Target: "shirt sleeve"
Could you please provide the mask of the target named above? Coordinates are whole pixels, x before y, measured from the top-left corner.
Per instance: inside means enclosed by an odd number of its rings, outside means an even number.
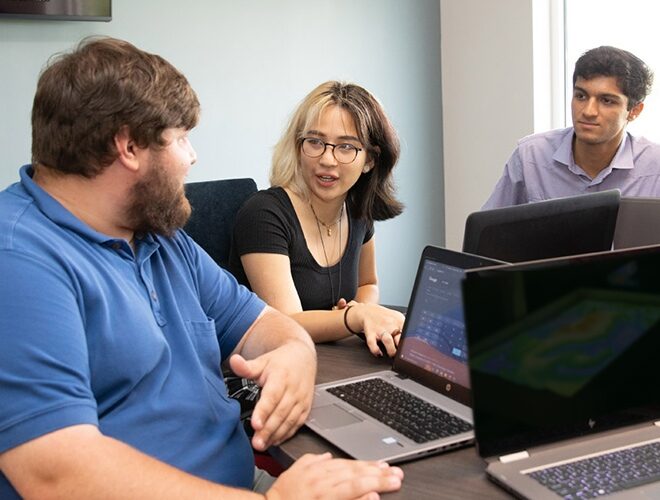
[[[189,244],[195,254],[195,272],[199,290],[200,302],[208,317],[214,321],[223,361],[231,354],[245,333],[264,309],[266,304],[255,294],[244,286],[239,284],[234,276],[221,267],[188,236],[186,235]]]
[[[503,174],[497,183],[491,195],[482,208],[483,210],[515,205],[528,203],[528,196],[527,196],[523,173],[523,166],[518,147],[516,148],[505,166]]]
[[[236,217],[233,234],[233,243],[236,254],[240,256],[251,253],[273,253],[289,255],[289,248],[292,237],[290,215],[285,212],[275,197],[268,193],[260,192],[250,198],[239,211]]]
[[[91,389],[88,353],[83,318],[77,303],[74,283],[68,279],[64,270],[27,253],[10,250],[1,252],[0,261],[0,274],[4,283],[0,288],[0,399],[0,452],[61,428],[81,424],[98,425],[96,402]]]
[[[375,233],[374,225],[373,222],[368,222],[366,226],[365,235],[365,236],[362,243],[365,244],[372,239]]]

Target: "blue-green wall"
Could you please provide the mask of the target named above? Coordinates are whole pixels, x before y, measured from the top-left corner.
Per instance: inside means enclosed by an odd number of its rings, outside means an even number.
[[[191,181],[228,177],[253,177],[261,188],[266,187],[271,150],[296,103],[317,84],[329,79],[347,79],[363,85],[380,98],[398,130],[402,141],[402,155],[396,176],[400,196],[408,208],[401,217],[376,225],[382,302],[406,304],[418,259],[424,245],[444,243],[444,191],[443,180],[440,57],[440,2],[436,0],[333,0],[325,3],[300,0],[198,0],[186,2],[170,0],[113,0],[113,20],[108,23],[96,22],[0,20],[0,188],[16,180],[18,166],[30,160],[30,107],[39,71],[51,54],[68,49],[86,35],[103,34],[125,39],[146,50],[159,53],[184,72],[199,95],[202,105],[202,120],[191,136],[199,158],[190,176]]]

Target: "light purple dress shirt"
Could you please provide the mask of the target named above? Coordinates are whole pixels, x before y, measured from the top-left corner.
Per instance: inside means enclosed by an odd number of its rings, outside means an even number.
[[[505,167],[504,172],[490,197],[481,209],[494,208],[613,189],[619,189],[623,197],[660,197],[660,145],[641,137],[636,137],[626,133],[610,165],[592,179],[574,161],[572,150],[573,127],[531,135],[521,139]]]

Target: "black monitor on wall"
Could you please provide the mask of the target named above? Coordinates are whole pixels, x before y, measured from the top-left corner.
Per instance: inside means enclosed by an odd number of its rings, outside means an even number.
[[[48,20],[102,21],[111,21],[111,0],[0,0],[0,18],[14,18]]]
[[[466,221],[463,245],[463,251],[509,262],[519,262],[610,250],[612,246],[620,197],[618,189],[555,199],[513,206],[471,213]]]

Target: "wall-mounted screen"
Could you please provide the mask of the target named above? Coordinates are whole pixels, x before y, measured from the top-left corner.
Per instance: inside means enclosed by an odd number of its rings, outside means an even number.
[[[13,18],[55,20],[100,21],[111,21],[111,0],[0,0],[0,18]]]

